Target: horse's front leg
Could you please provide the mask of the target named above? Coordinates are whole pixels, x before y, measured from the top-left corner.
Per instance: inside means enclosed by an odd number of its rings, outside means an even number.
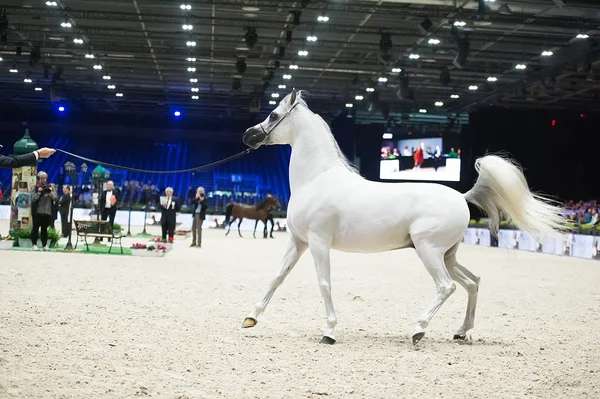
[[[240,217],[239,219],[238,226],[238,232],[239,236],[243,238],[243,235],[242,237],[240,228],[243,218],[244,217]]]
[[[230,232],[231,226],[235,220],[235,218],[232,218],[228,224],[228,229],[226,233],[226,237]]]
[[[321,292],[322,298],[325,305],[327,320],[327,326],[324,331],[323,336],[320,342],[326,344],[333,344],[336,342],[334,334],[334,330],[337,324],[337,319],[331,295],[330,262],[330,258],[331,238],[327,239],[313,235],[309,237],[309,248],[315,263],[319,287]]]
[[[255,225],[253,233],[253,238],[256,238],[255,233],[256,233],[257,225],[259,220],[257,219],[256,218]]]
[[[256,304],[254,309],[247,316],[242,324],[242,328],[254,327],[257,323],[258,316],[264,312],[267,306],[276,290],[282,283],[297,263],[300,258],[307,248],[307,244],[296,238],[292,235],[287,245],[283,260],[283,265],[277,276],[272,280],[266,293],[262,300]]]

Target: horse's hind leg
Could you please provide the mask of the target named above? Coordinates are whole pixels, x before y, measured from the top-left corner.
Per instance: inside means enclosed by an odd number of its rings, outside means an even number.
[[[433,244],[427,243],[415,243],[415,248],[419,257],[421,258],[427,270],[433,278],[437,292],[436,296],[431,304],[420,316],[414,329],[412,339],[413,345],[415,345],[422,339],[425,334],[425,329],[434,315],[455,290],[456,286],[449,273],[444,262],[444,255],[448,248],[442,248]]]
[[[229,223],[228,225],[228,229],[226,233],[226,237],[230,232],[231,226],[232,225],[236,218],[232,217],[232,218]]]
[[[480,278],[476,276],[463,266],[459,264],[456,258],[456,250],[457,246],[449,251],[446,255],[445,261],[448,271],[452,278],[464,288],[468,294],[468,299],[466,313],[464,323],[456,332],[453,339],[458,340],[466,340],[468,331],[473,329],[477,300]]]
[[[259,220],[258,219],[255,221],[255,225],[253,233],[253,238],[256,238],[256,234],[255,236],[256,232],[257,226]]]
[[[243,235],[242,237],[240,228],[243,218],[244,217],[240,217],[239,219],[238,226],[238,232],[239,236],[243,238]]]
[[[264,297],[247,316],[242,324],[242,328],[254,327],[256,325],[258,316],[263,313],[276,290],[282,283],[297,263],[300,258],[307,248],[307,244],[299,240],[293,236],[291,236],[287,246],[285,254],[283,258],[283,264],[277,276],[272,280]]]

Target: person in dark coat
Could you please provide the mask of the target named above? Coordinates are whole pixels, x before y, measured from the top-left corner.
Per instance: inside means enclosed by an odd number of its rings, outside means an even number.
[[[59,212],[61,217],[61,230],[63,237],[68,237],[70,230],[70,226],[69,219],[70,215],[71,195],[71,187],[67,185],[63,185],[63,195],[60,199],[58,203]]]
[[[191,246],[194,247],[194,246],[201,247],[202,241],[202,226],[205,219],[206,213],[208,206],[208,201],[206,197],[204,187],[198,187],[196,193],[195,198],[191,200],[193,205],[192,208],[193,221],[192,226],[192,242]]]
[[[165,189],[165,198],[161,202],[161,216],[162,238],[163,242],[167,241],[167,233],[168,235],[168,240],[171,244],[174,239],[174,232],[176,224],[176,215],[180,210],[181,205],[178,199],[173,196],[173,190],[170,186]]]

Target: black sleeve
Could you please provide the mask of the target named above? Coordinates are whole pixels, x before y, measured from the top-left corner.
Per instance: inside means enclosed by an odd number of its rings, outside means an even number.
[[[178,198],[175,202],[175,210],[176,212],[180,212],[181,206],[179,199]]]
[[[9,156],[0,155],[0,168],[16,168],[24,166],[35,166],[37,161],[35,154],[33,153],[23,155]]]

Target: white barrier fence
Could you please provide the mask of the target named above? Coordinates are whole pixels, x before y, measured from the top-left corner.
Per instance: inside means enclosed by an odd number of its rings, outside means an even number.
[[[140,227],[144,225],[144,218],[147,225],[160,225],[161,213],[155,212],[131,211],[131,226]],[[222,225],[225,219],[225,215],[206,215],[206,219],[203,225],[203,229],[215,228]],[[177,215],[177,222],[181,224],[176,227],[177,230],[190,230],[192,225],[192,214],[182,213]],[[80,208],[73,209],[73,220],[87,220],[96,219],[96,214],[92,215],[90,209]],[[129,221],[130,214],[128,210],[118,210],[115,219],[115,223],[119,224],[126,231]],[[240,227],[241,231],[254,231],[255,220],[244,219]],[[10,220],[10,206],[6,205],[0,205],[0,220]],[[285,229],[287,221],[283,218],[274,218],[275,226],[274,231],[280,231]],[[263,226],[260,221],[256,230],[262,232]],[[237,221],[231,228],[232,232],[237,229]],[[60,215],[58,215],[57,222],[60,222]],[[269,231],[272,226],[268,223]]]
[[[558,239],[548,238],[539,244],[529,233],[518,230],[500,230],[498,234],[497,248],[515,249],[557,255],[589,259],[595,259],[600,260],[600,236],[596,236],[575,234],[563,234],[563,240]],[[468,228],[463,239],[463,243],[484,246],[492,246],[492,242],[490,231],[486,228]]]

